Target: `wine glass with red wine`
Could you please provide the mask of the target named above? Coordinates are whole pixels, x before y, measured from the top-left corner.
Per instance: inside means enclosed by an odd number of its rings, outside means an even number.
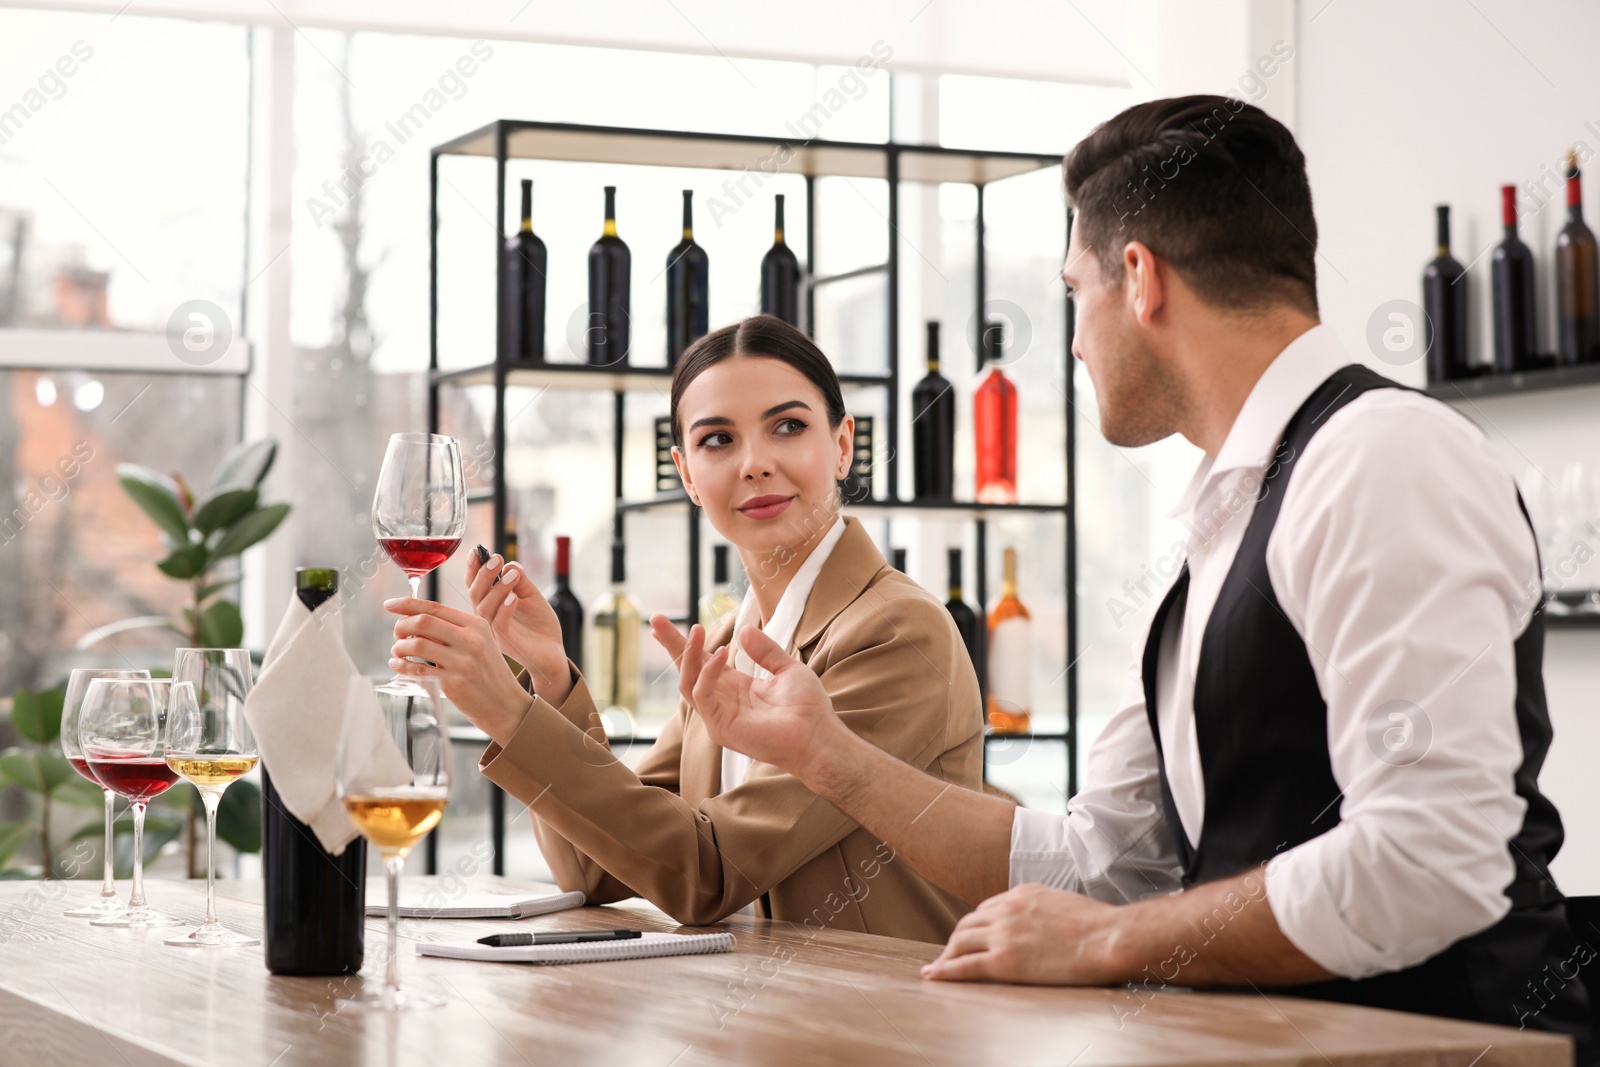
[[[134,862],[132,892],[126,912],[91,920],[91,925],[142,928],[181,925],[183,921],[150,908],[143,893],[142,838],[146,805],[178,781],[178,775],[165,758],[164,732],[167,714],[174,701],[192,705],[196,700],[192,684],[168,679],[95,679],[90,683],[80,715],[78,732],[80,750],[96,778],[106,787],[128,799],[134,812]]]
[[[391,436],[379,476],[373,504],[373,528],[379,544],[407,574],[413,598],[420,596],[420,579],[447,561],[459,546],[465,531],[467,515],[467,491],[459,443],[452,437],[428,433],[398,433]],[[396,689],[414,693],[421,691],[413,680],[397,675],[387,684]]]
[[[121,913],[125,908],[117,897],[113,873],[113,828],[115,791],[104,786],[91,770],[79,744],[80,717],[90,683],[97,678],[138,679],[151,677],[146,669],[114,669],[78,668],[71,671],[64,696],[60,736],[63,755],[77,772],[103,790],[105,831],[103,853],[103,883],[98,899],[91,903],[63,913],[70,917],[98,918]]]

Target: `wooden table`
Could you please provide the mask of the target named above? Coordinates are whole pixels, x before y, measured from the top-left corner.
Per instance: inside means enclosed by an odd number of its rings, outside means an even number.
[[[299,1064],[470,1067],[587,1064],[687,1067],[698,1064],[1053,1064],[1058,1065],[1353,1064],[1570,1065],[1567,1040],[1501,1028],[1267,995],[1234,995],[935,983],[917,975],[937,946],[741,917],[719,924],[738,935],[739,947],[731,954],[547,967],[420,958],[402,941],[402,981],[444,994],[447,1008],[396,1015],[342,1008],[338,999],[363,979],[278,978],[265,971],[261,948],[189,949],[163,946],[165,932],[96,928],[60,913],[94,896],[93,884],[0,882],[0,1064],[226,1064],[230,1067],[288,1067]],[[679,928],[643,902],[577,910],[524,921],[406,921],[409,938],[469,939],[505,929]],[[220,917],[236,930],[262,932],[259,882],[221,882]],[[204,883],[154,881],[147,888],[153,906],[186,917],[203,914]],[[384,925],[368,922],[367,973],[381,982]],[[536,889],[536,883],[474,877],[474,889]]]

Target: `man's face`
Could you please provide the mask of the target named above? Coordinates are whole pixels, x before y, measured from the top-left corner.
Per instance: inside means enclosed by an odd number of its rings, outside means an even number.
[[[1136,305],[1138,282],[1135,270],[1125,263],[1120,280],[1108,281],[1095,248],[1080,245],[1081,225],[1073,228],[1062,278],[1072,292],[1076,308],[1076,326],[1072,349],[1074,356],[1083,362],[1094,385],[1103,436],[1114,445],[1134,447],[1156,442],[1176,432],[1182,397],[1178,382],[1159,353],[1152,346],[1154,329],[1139,322]]]

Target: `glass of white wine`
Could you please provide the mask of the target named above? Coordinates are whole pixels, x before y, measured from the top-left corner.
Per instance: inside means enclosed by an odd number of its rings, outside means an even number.
[[[417,679],[416,692],[396,690],[391,684],[352,679],[336,762],[338,794],[355,828],[381,853],[386,867],[388,898],[388,934],[385,985],[346,999],[344,1003],[393,1010],[442,1007],[441,997],[400,987],[398,971],[398,907],[400,878],[407,853],[440,823],[449,794],[451,767],[450,739],[438,680],[428,677]]]
[[[167,714],[166,765],[198,789],[207,815],[207,901],[204,921],[196,930],[166,938],[165,944],[177,946],[234,946],[260,944],[260,939],[225,928],[217,918],[215,900],[215,844],[217,808],[226,787],[255,768],[259,757],[257,746],[244,715],[244,702],[252,683],[252,666],[248,649],[183,649],[177,651],[173,678],[190,684],[195,698],[174,701]]]

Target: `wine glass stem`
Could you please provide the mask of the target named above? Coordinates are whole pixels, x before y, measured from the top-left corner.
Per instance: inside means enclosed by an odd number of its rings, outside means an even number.
[[[387,954],[385,984],[391,994],[399,991],[398,966],[398,897],[400,876],[404,861],[403,857],[396,855],[386,858],[385,863],[388,891],[388,950]]]
[[[133,811],[134,825],[133,858],[133,874],[132,893],[129,903],[130,910],[144,907],[146,903],[143,891],[142,868],[142,834],[146,804],[141,801],[132,801],[131,806]]]
[[[115,795],[112,790],[104,789],[105,825],[103,875],[102,898],[114,899],[116,895],[114,880],[114,839],[113,832]]]
[[[413,598],[420,598],[420,591],[421,575],[407,576],[411,589]]]
[[[214,887],[215,874],[214,850],[217,812],[221,791],[204,790],[202,796],[207,818],[207,895],[204,925],[212,926],[217,924]]]

